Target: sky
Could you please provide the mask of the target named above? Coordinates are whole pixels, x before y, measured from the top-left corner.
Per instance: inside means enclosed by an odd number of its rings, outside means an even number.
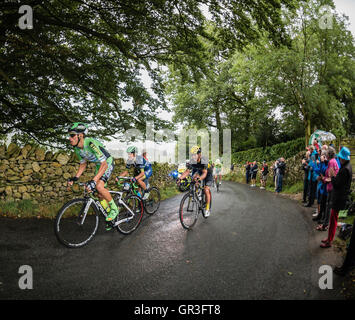
[[[349,17],[349,20],[350,24],[349,29],[352,33],[355,38],[355,0],[333,0],[335,4],[336,8],[336,11],[340,13],[343,13]]]

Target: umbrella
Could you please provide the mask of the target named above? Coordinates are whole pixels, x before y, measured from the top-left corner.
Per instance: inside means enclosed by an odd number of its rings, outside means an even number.
[[[330,132],[328,132],[320,130],[316,130],[310,137],[309,142],[309,144],[312,144],[313,140],[316,139],[319,141],[331,141],[336,139],[336,136]]]

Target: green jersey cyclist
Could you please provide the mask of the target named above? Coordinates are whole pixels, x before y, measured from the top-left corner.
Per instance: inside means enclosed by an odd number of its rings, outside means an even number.
[[[92,162],[96,164],[96,169],[94,178],[86,184],[86,188],[90,192],[97,190],[100,201],[106,211],[109,212],[106,218],[107,222],[114,220],[119,212],[117,206],[108,190],[105,188],[114,168],[114,160],[101,143],[95,139],[86,136],[88,129],[86,124],[80,122],[76,122],[68,129],[70,143],[74,148],[74,150],[80,162],[79,168],[75,176],[68,180],[68,185],[71,186],[73,182],[78,180],[85,170],[87,166],[87,162]]]

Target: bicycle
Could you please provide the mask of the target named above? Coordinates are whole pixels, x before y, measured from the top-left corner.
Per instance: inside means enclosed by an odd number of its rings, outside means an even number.
[[[86,183],[77,183],[81,186],[84,186],[84,197],[71,200],[62,206],[57,215],[55,221],[55,235],[60,243],[70,248],[78,248],[83,246],[93,239],[98,229],[100,212],[106,218],[108,213],[102,206],[99,199],[95,196],[96,192],[88,192],[85,187]],[[134,195],[129,195],[123,199],[123,192],[115,191],[110,192],[116,204],[119,209],[119,213],[115,219],[109,222],[104,221],[121,233],[126,235],[132,233],[139,225],[143,216],[143,204],[141,198]]]
[[[127,195],[134,195],[140,197],[140,199],[142,199],[144,210],[147,214],[152,215],[158,210],[160,206],[160,202],[161,198],[159,190],[157,187],[149,187],[149,197],[146,199],[144,199],[139,191],[140,186],[136,183],[132,182],[132,177],[123,177],[117,176],[116,180],[118,187],[123,188],[123,193]],[[119,180],[125,181],[122,186]]]
[[[201,183],[196,183],[196,181],[191,181],[189,192],[185,194],[180,203],[179,215],[180,221],[183,227],[188,230],[191,230],[196,223],[199,214],[201,211],[203,218],[207,219],[204,209],[206,204],[206,196],[204,191],[202,187],[201,188]],[[210,209],[212,206],[212,196],[210,191]]]

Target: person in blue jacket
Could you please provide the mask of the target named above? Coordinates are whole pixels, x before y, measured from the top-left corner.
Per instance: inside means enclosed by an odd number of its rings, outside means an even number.
[[[308,181],[309,179],[309,192],[308,203],[303,206],[307,207],[311,207],[314,203],[315,197],[316,197],[317,185],[317,179],[318,175],[316,171],[318,166],[317,166],[315,154],[313,152],[312,154],[308,164],[309,166]]]
[[[317,180],[318,182],[317,187],[317,191],[318,209],[317,213],[313,215],[313,220],[315,221],[319,221],[321,220],[323,216],[323,212],[325,211],[326,201],[327,196],[326,183],[324,183],[322,178],[325,176],[325,173],[328,167],[328,162],[325,155],[321,155],[320,160],[317,167],[315,171],[318,175]]]

